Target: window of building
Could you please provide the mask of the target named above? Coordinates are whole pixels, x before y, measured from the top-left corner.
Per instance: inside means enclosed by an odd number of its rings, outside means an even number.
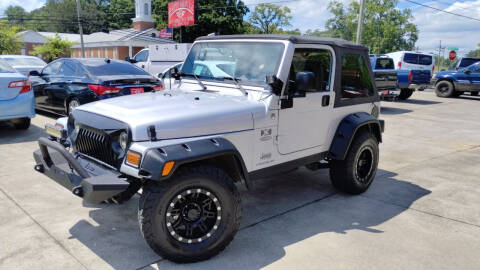
[[[117,59],[117,47],[113,47],[113,59]]]
[[[364,58],[359,54],[347,53],[342,55],[341,62],[342,67],[341,80],[341,85],[342,89],[341,94],[341,99],[347,99],[367,97],[374,96],[373,86],[368,68]]]
[[[325,49],[297,48],[294,53],[289,75],[289,81],[288,88],[289,94],[295,87],[295,79],[298,72],[313,72],[315,79],[315,83],[314,87],[311,91],[315,92],[320,91],[329,91],[331,82],[332,55],[330,51]]]
[[[144,3],[144,15],[148,16],[149,14],[149,12],[148,3]]]

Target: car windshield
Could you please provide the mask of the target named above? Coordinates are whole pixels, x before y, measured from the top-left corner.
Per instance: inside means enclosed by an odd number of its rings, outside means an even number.
[[[194,45],[191,50],[182,68],[182,73],[189,74],[194,74],[201,79],[214,80],[223,80],[227,77],[237,78],[241,83],[264,84],[266,81],[266,76],[276,75],[283,53],[284,47],[283,43],[251,42],[202,42]]]
[[[393,59],[389,58],[378,58],[376,62],[375,70],[376,69],[394,69],[394,64]]]
[[[45,62],[37,58],[29,57],[5,57],[1,59],[3,59],[13,66],[45,66],[46,64]]]
[[[12,73],[16,72],[13,68],[6,63],[1,60],[0,61],[0,73]]]
[[[147,72],[127,62],[121,61],[115,61],[111,60],[108,62],[103,59],[83,59],[80,61],[85,67],[89,73],[95,76],[123,75],[149,75]]]

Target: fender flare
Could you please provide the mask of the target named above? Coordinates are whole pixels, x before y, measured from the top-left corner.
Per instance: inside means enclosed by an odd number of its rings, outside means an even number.
[[[384,129],[384,121],[376,118],[370,114],[363,112],[359,112],[348,115],[342,119],[338,126],[330,147],[329,154],[329,158],[335,160],[344,160],[352,142],[355,136],[360,129],[366,127],[372,133],[377,137],[378,142],[382,142],[382,133]]]
[[[251,185],[249,180],[248,173],[242,156],[233,144],[225,138],[211,138],[209,139],[204,139],[149,149],[146,153],[140,168],[139,175],[146,179],[151,179],[157,181],[162,181],[169,178],[183,165],[192,163],[205,161],[214,162],[221,162],[221,168],[225,170],[234,180],[238,180],[245,183],[246,187],[250,189]],[[176,162],[168,175],[162,177],[162,171],[165,164],[170,161]]]

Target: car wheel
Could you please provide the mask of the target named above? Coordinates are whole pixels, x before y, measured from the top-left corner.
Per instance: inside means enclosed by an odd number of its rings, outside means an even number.
[[[435,92],[438,97],[449,97],[453,96],[455,91],[454,86],[451,82],[447,81],[441,81],[436,84]]]
[[[401,89],[400,93],[398,97],[398,99],[403,100],[405,100],[409,98],[413,94],[413,90],[412,89],[404,88],[406,89]]]
[[[378,167],[379,153],[378,142],[376,138],[372,133],[367,132],[363,132],[355,137],[347,154],[345,160],[333,160],[330,169],[330,175],[331,181],[334,187],[343,192],[351,194],[360,194],[367,190],[374,178]]]
[[[31,123],[31,119],[29,118],[24,118],[20,119],[17,119],[13,124],[15,128],[20,130],[24,130],[28,129]]]
[[[67,115],[69,115],[76,107],[80,106],[80,101],[79,103],[78,99],[74,98],[72,99],[68,102],[67,111]]]
[[[169,181],[157,182],[152,181],[144,186],[140,200],[138,213],[140,229],[146,241],[152,249],[162,257],[172,261],[184,263],[205,260],[221,252],[231,242],[239,227],[242,212],[239,194],[231,178],[223,171],[215,167],[207,166],[189,166],[181,169]]]
[[[476,92],[470,92],[471,96],[478,96],[479,92],[478,91]]]

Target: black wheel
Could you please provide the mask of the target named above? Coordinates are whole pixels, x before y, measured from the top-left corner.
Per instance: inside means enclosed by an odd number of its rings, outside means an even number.
[[[132,181],[128,187],[125,191],[112,197],[105,201],[108,203],[122,204],[122,203],[127,201],[131,199],[138,191],[141,187],[141,182],[137,181]]]
[[[31,119],[29,118],[24,118],[20,119],[17,119],[13,124],[15,128],[20,130],[24,130],[28,129],[31,123]]]
[[[476,92],[470,92],[470,95],[473,96],[478,96],[479,92],[478,91]]]
[[[151,248],[162,257],[175,262],[185,263],[205,260],[221,252],[231,242],[239,227],[242,212],[239,194],[232,180],[224,171],[212,166],[194,166],[182,168],[172,178],[165,182],[151,182],[144,186],[142,195],[140,199],[138,215],[140,228],[145,239]]]
[[[412,96],[414,90],[406,88],[400,90],[400,95],[399,93],[398,99],[403,100],[405,100]]]
[[[374,135],[368,132],[362,132],[355,137],[346,156],[345,160],[332,161],[330,172],[330,176],[333,186],[343,192],[351,194],[360,194],[367,190],[374,178],[377,170],[379,157],[378,141]]]
[[[68,116],[76,107],[80,106],[80,103],[78,99],[77,98],[73,98],[68,102],[66,110]]]
[[[450,97],[454,95],[455,91],[454,86],[451,82],[447,81],[441,81],[436,84],[435,92],[438,97]]]

